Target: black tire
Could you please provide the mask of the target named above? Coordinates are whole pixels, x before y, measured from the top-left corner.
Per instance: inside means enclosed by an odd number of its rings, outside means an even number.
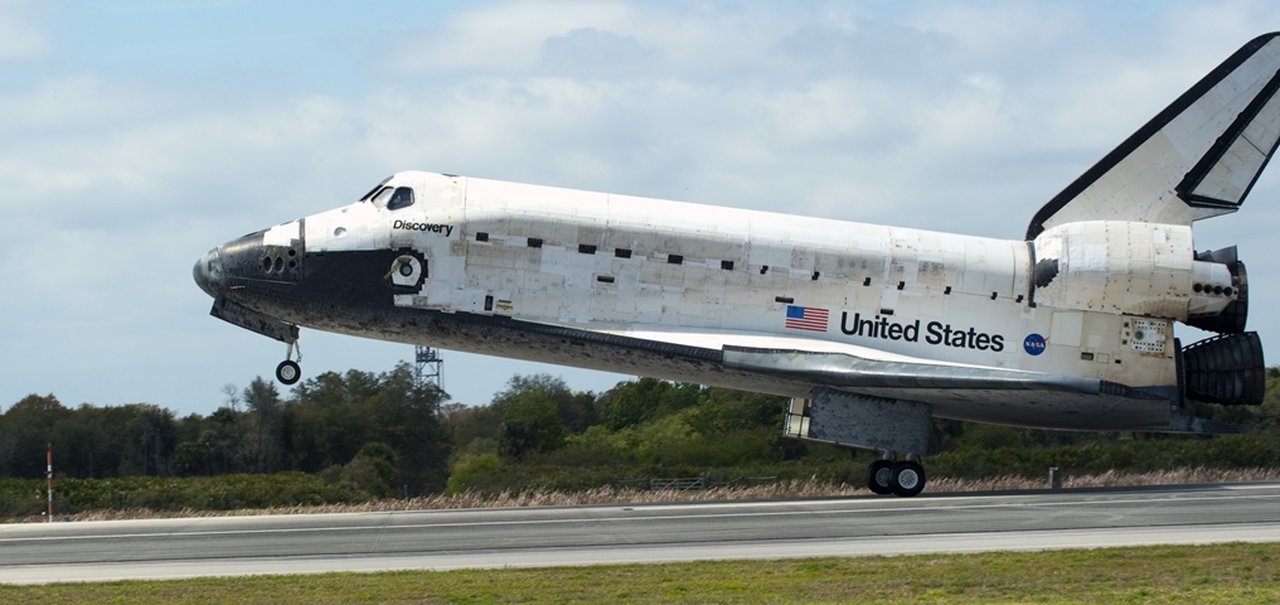
[[[285,360],[278,365],[275,371],[275,375],[278,381],[285,385],[292,385],[298,382],[301,376],[300,366],[295,362],[291,360]]]
[[[880,495],[886,495],[892,492],[890,480],[892,471],[894,465],[893,461],[880,459],[874,461],[868,466],[865,479],[867,487],[874,493]]]
[[[926,482],[926,477],[922,466],[918,463],[911,461],[905,461],[895,464],[892,468],[889,481],[892,492],[896,495],[902,497],[911,497],[919,494],[924,489]]]

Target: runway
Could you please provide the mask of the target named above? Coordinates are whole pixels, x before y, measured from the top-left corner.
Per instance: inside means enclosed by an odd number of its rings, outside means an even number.
[[[911,499],[869,497],[782,501],[302,515],[37,524],[0,526],[0,583],[29,583],[408,569],[486,568],[648,562],[1026,550],[1137,545],[1280,541],[1280,483],[1012,493],[989,495],[924,495]]]

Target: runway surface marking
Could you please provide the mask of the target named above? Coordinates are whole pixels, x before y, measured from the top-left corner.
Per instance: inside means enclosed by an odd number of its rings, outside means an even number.
[[[559,519],[527,519],[504,521],[475,521],[396,524],[395,529],[415,529],[578,524],[587,523],[631,523],[639,520],[650,521],[744,518],[791,516],[802,513],[808,515],[856,515],[860,513],[894,513],[942,510],[979,510],[1021,508],[1052,508],[1090,506],[1115,506],[1166,502],[1263,500],[1280,499],[1280,495],[1268,496],[1207,496],[1104,500],[1081,502],[1035,502],[1011,504],[981,504],[946,506],[908,506],[888,508],[844,508],[832,510],[819,510],[763,512],[735,512],[677,515],[655,515],[606,517],[588,516]],[[218,536],[287,533],[353,532],[370,531],[371,525],[219,530],[167,531],[60,536],[0,537],[0,543],[37,541],[127,539],[155,537]],[[505,509],[465,509],[433,511],[392,511],[381,513],[353,513],[368,516],[480,512],[502,513]],[[828,502],[782,502],[709,505],[719,508],[762,506],[798,508],[808,505],[832,505]],[[669,510],[675,508],[665,505],[651,508],[642,505],[601,509],[607,512],[643,512],[651,510]],[[268,517],[203,517],[183,520],[196,522],[237,519],[264,519]],[[708,508],[706,504],[692,504],[689,508]],[[519,509],[527,511],[538,509]]]

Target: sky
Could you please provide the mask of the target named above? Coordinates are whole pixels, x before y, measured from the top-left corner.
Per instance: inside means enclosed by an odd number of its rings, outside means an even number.
[[[191,265],[206,251],[244,233],[349,203],[394,171],[415,169],[1019,240],[1040,206],[1246,41],[1280,26],[1280,4],[1273,2],[552,2],[125,0],[120,2],[0,0],[0,410],[32,393],[52,394],[66,405],[152,403],[182,414],[208,414],[227,401],[226,384],[242,388],[257,376],[270,377],[285,346],[208,316],[211,301],[191,280]],[[1195,225],[1198,250],[1239,244],[1252,287],[1250,324],[1268,344],[1280,342],[1280,260],[1272,235],[1280,225],[1280,169],[1269,169],[1238,213]],[[576,390],[605,391],[626,376],[444,351],[443,380],[452,401],[485,405],[513,375],[551,373]],[[303,377],[350,369],[380,373],[414,357],[412,347],[302,329]],[[1184,342],[1205,336],[1183,330]]]

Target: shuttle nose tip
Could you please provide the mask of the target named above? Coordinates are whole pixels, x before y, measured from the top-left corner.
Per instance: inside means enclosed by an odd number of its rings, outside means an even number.
[[[223,284],[221,266],[218,249],[213,249],[201,257],[193,267],[193,277],[198,286],[211,297],[217,298],[221,293]]]

